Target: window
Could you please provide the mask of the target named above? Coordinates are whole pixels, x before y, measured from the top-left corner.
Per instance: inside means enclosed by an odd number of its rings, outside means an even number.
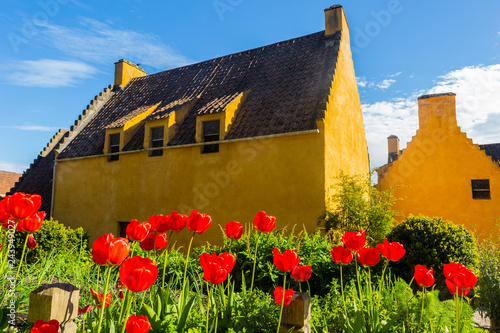
[[[490,188],[489,179],[480,179],[478,180],[471,180],[472,189],[472,193],[473,199],[491,199],[490,192]]]
[[[122,222],[120,221],[118,222],[119,226],[119,237],[125,238],[127,237],[126,232],[127,226],[128,226],[130,222]]]
[[[164,127],[157,127],[155,128],[151,128],[151,148],[154,148],[163,147],[164,137]],[[162,156],[163,154],[163,150],[161,149],[157,149],[159,150],[154,150],[150,151],[150,156]]]
[[[117,134],[111,134],[109,137],[109,153],[118,153],[120,150],[120,135],[119,133]],[[109,161],[115,161],[119,160],[119,155],[117,154],[115,155],[113,155],[109,156]]]
[[[214,142],[220,140],[220,121],[218,120],[216,121],[211,121],[203,122],[203,142]],[[201,153],[212,153],[219,152],[219,144],[212,144],[208,145],[204,145]]]

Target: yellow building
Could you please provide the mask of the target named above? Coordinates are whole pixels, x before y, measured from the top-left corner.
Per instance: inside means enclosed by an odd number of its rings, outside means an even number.
[[[425,95],[418,98],[419,130],[403,151],[399,151],[399,139],[392,135],[388,138],[389,154],[389,163],[378,169],[378,186],[381,191],[397,186],[393,193],[400,199],[393,207],[406,217],[410,214],[444,218],[463,225],[468,229],[485,235],[492,231],[495,222],[500,216],[500,144],[480,145],[475,144],[461,130],[457,124],[455,98],[455,93],[446,93],[442,94]]]
[[[227,221],[253,222],[254,215],[261,209],[277,217],[277,227],[304,225],[312,232],[316,227],[316,221],[325,209],[335,177],[342,171],[351,174],[367,174],[370,168],[361,109],[351,54],[348,26],[342,6],[333,6],[325,10],[325,31],[150,75],[139,67],[125,60],[115,63],[115,84],[95,99],[57,147],[52,196],[54,218],[71,227],[83,226],[94,239],[104,233],[120,234],[131,219],[145,220],[153,214],[168,214],[175,210],[188,215],[192,208],[212,216],[214,224],[204,236],[195,238],[199,243],[220,241],[221,234],[217,224],[224,225]],[[185,230],[174,239],[183,244],[191,235]]]

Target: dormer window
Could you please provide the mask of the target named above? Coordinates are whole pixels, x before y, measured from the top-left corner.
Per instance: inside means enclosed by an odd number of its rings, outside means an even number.
[[[220,120],[210,121],[203,122],[203,142],[215,142],[220,140]],[[210,144],[203,146],[202,153],[212,153],[219,152],[219,144]]]
[[[150,147],[152,148],[156,148],[163,147],[164,145],[164,128],[163,126],[161,127],[157,127],[151,128],[151,143]],[[163,154],[163,150],[161,149],[155,149],[157,150],[153,150],[150,152],[150,156],[162,156]]]
[[[110,134],[109,137],[109,153],[118,153],[120,150],[120,135],[119,133],[117,134]],[[111,161],[115,161],[119,160],[119,155],[117,154],[115,155],[110,155],[108,160]]]

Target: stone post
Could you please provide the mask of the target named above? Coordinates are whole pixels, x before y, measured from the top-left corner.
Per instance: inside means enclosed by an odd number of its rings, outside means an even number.
[[[46,322],[53,319],[58,320],[60,324],[60,333],[76,333],[77,325],[72,321],[77,317],[78,313],[79,289],[70,284],[64,283],[54,283],[56,284],[44,285],[30,293],[28,318],[28,322],[33,323],[37,320],[43,320]]]
[[[287,306],[284,307],[283,312],[280,330],[280,333],[287,333],[294,326],[293,333],[311,333],[311,328],[309,323],[311,311],[311,306],[310,297],[307,293],[301,292],[295,292],[292,299],[291,303]]]

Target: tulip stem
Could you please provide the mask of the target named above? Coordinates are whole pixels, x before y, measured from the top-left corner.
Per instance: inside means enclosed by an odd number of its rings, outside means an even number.
[[[163,266],[162,283],[162,290],[164,289],[165,281],[166,269],[167,261],[168,247],[166,247],[164,253],[164,262]],[[168,240],[170,240],[172,235],[173,231],[171,231],[168,237]]]
[[[19,264],[19,265],[15,278],[14,282],[14,286],[16,285],[19,274],[21,269],[25,254],[27,245],[27,241],[28,241],[29,234],[27,234],[26,237],[24,244],[22,253],[21,258]]]
[[[124,288],[126,289],[125,292],[124,298],[122,303],[121,306],[119,317],[119,321],[117,322],[121,323],[123,319],[124,310],[126,306],[126,304],[128,304],[129,297],[130,297],[128,288]]]
[[[283,288],[282,299],[280,313],[279,320],[277,328],[277,333],[281,332],[280,331],[281,322],[284,305],[285,300],[286,288],[286,271],[284,274],[284,281]]]
[[[256,266],[256,262],[258,247],[259,241],[262,234],[263,233],[259,233],[259,235],[258,235],[255,248],[254,259],[252,274],[251,285],[250,290],[250,294],[252,294],[253,287],[254,283],[255,270]]]
[[[123,325],[121,333],[125,333],[126,325],[127,320],[129,316],[132,303],[134,296],[133,294],[130,294],[131,296],[127,305],[127,307],[124,319],[125,321]]]
[[[347,309],[345,299],[344,293],[343,278],[342,263],[340,266],[340,272],[341,286],[342,300],[343,298],[344,310],[345,315],[347,318]]]
[[[97,333],[100,333],[102,329],[102,323],[104,315],[105,306],[106,302],[108,287],[109,282],[111,273],[111,266],[106,267],[107,273],[106,283],[104,288],[103,299],[101,306],[100,314],[99,318],[98,327]]]
[[[191,237],[186,256],[184,273],[183,278],[182,290],[180,295],[181,299],[180,305],[180,309],[179,313],[182,313],[184,306],[184,293],[186,284],[187,268],[189,260],[190,252],[193,240],[196,233],[197,232],[193,232],[192,237]]]
[[[211,299],[213,287],[213,283],[209,289],[209,292],[207,304],[207,313],[206,328],[206,332],[208,333],[209,331],[209,315],[211,304]]]
[[[358,290],[361,303],[361,307],[363,308],[363,302],[362,291],[361,286],[359,273],[357,261],[357,255],[355,255],[355,259],[356,273],[358,285]]]
[[[96,288],[95,288],[97,292],[99,289],[99,285],[100,269],[100,265],[96,265],[97,270],[96,283]]]

